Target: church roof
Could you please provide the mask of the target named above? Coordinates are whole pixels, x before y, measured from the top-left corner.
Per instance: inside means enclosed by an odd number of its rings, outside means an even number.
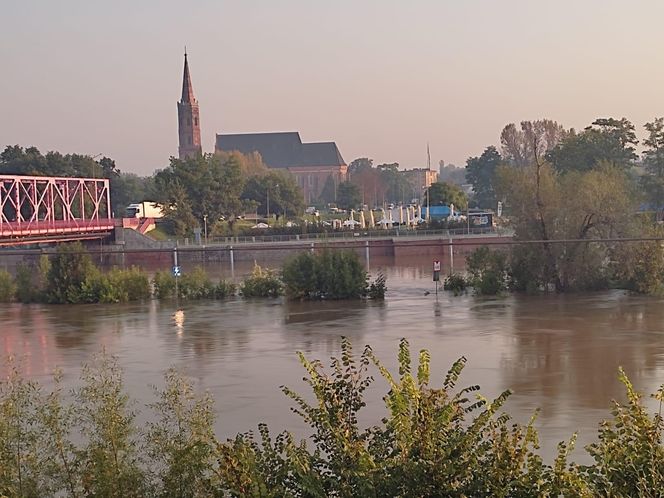
[[[273,168],[332,166],[346,165],[337,147],[335,142],[302,143],[299,132],[272,132],[270,133],[223,134],[216,134],[216,149],[229,152],[236,151],[246,154],[258,152],[266,166]]]

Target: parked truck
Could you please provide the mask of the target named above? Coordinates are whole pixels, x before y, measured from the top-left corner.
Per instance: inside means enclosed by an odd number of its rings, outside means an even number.
[[[162,206],[157,203],[149,201],[145,201],[138,203],[130,204],[126,209],[125,215],[129,218],[161,218],[164,216]]]

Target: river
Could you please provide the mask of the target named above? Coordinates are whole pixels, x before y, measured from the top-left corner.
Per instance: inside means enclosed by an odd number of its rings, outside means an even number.
[[[47,383],[54,368],[63,368],[67,387],[76,385],[81,364],[103,349],[118,356],[130,395],[147,404],[155,399],[151,385],[161,386],[164,371],[173,365],[191,377],[199,389],[209,389],[216,401],[218,434],[222,439],[266,421],[273,430],[289,429],[304,437],[307,429],[289,409],[292,404],[280,391],[280,386],[287,385],[303,393],[308,393],[295,351],[303,351],[307,357],[326,360],[339,352],[341,335],[350,337],[358,354],[369,343],[387,366],[394,369],[399,338],[409,338],[414,355],[421,347],[431,350],[433,375],[438,386],[451,362],[463,355],[469,360],[459,385],[480,384],[482,394],[491,397],[510,387],[515,392],[505,406],[518,422],[526,422],[536,409],[541,409],[537,422],[545,460],[550,461],[557,443],[579,431],[578,448],[595,439],[599,421],[608,417],[612,399],[625,399],[617,375],[618,366],[623,366],[637,388],[651,394],[664,380],[664,307],[661,299],[633,296],[617,291],[579,295],[515,296],[497,298],[455,297],[443,292],[435,296],[429,268],[395,266],[386,268],[389,290],[385,302],[288,303],[281,300],[241,300],[186,302],[156,301],[125,305],[48,306],[11,304],[0,305],[0,354],[18,356],[26,376]],[[362,423],[375,423],[385,413],[381,398],[388,390],[376,371],[376,381],[370,389]],[[574,454],[576,461],[588,461],[579,448]]]

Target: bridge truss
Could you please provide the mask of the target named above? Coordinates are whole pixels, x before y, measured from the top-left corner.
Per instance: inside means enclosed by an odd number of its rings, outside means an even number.
[[[111,217],[109,179],[27,176],[0,175],[0,242],[5,242],[10,239],[65,236],[69,239],[93,233],[106,232],[114,228],[114,222]]]

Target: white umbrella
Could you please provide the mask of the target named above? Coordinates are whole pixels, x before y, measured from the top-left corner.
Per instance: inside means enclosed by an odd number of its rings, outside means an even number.
[[[399,206],[399,224],[402,225],[404,220],[403,217],[403,206]]]
[[[393,224],[392,210],[389,210],[389,216],[388,223],[388,227],[391,228]]]
[[[369,228],[374,228],[375,226],[375,221],[373,211],[374,210],[370,210],[369,213]]]
[[[359,218],[359,220],[360,228],[365,229],[366,227],[364,212],[365,211],[360,211]]]
[[[417,217],[421,219],[422,217],[422,209],[421,205],[418,205],[418,214],[417,212],[418,216]]]
[[[411,224],[410,208],[406,208],[406,218],[407,226],[410,226]]]
[[[450,216],[451,218],[454,217],[454,204],[452,203],[451,202],[449,206],[450,210]]]

